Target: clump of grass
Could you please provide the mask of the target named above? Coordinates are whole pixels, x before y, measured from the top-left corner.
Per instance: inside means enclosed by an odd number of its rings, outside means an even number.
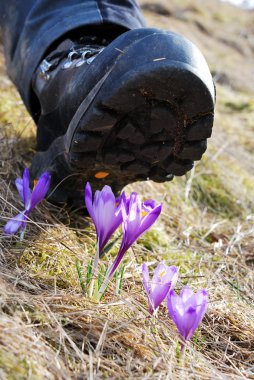
[[[241,217],[244,218],[245,214],[244,208],[238,200],[235,193],[234,189],[229,187],[226,180],[225,173],[221,172],[220,168],[221,162],[217,161],[218,162],[211,162],[206,165],[206,169],[201,175],[197,175],[192,184],[192,192],[191,194],[194,200],[202,207],[206,207],[210,213],[214,213],[219,214],[224,217],[233,218]]]

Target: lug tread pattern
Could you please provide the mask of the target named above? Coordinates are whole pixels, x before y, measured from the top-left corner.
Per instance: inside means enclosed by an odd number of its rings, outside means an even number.
[[[91,114],[88,123],[74,134],[70,154],[69,162],[72,169],[87,172],[87,180],[98,183],[103,184],[104,180],[94,178],[97,171],[102,171],[110,174],[105,183],[113,185],[118,184],[118,188],[134,181],[151,179],[156,182],[163,182],[172,180],[174,176],[180,176],[192,169],[195,160],[200,160],[207,147],[206,140],[211,134],[213,122],[213,114],[198,115],[193,119],[186,121],[177,116],[182,112],[169,103],[155,100],[150,101],[136,107],[126,115],[105,107],[96,107]]]

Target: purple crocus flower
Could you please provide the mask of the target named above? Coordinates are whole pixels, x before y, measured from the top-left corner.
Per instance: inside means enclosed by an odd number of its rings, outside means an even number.
[[[162,206],[161,204],[156,206],[154,200],[148,200],[141,204],[140,198],[137,193],[133,192],[127,200],[124,194],[122,194],[121,204],[121,208],[123,220],[122,226],[123,234],[121,245],[118,253],[113,263],[109,269],[105,280],[100,289],[100,293],[103,294],[107,285],[111,278],[121,261],[125,253],[138,238],[143,234],[152,226],[159,216],[161,212]]]
[[[172,319],[176,325],[180,334],[183,338],[184,342],[190,339],[201,322],[205,313],[207,309],[208,303],[208,294],[204,289],[200,290],[195,294],[187,285],[181,292],[179,296],[175,294],[174,290],[171,290],[168,294],[167,299],[167,303],[168,311]]]
[[[15,182],[17,189],[22,200],[25,208],[23,212],[19,213],[15,218],[10,219],[4,227],[4,232],[7,234],[14,234],[20,229],[24,233],[26,226],[27,221],[27,217],[32,210],[44,199],[48,191],[50,184],[50,180],[51,178],[49,172],[44,172],[40,177],[36,183],[32,191],[29,186],[30,176],[28,168],[25,168],[23,175],[23,178],[17,178]]]
[[[149,310],[150,313],[153,314],[166,297],[169,291],[173,289],[178,279],[178,268],[175,266],[168,266],[163,263],[159,263],[157,267],[154,272],[151,282],[149,276],[148,268],[146,262],[142,266],[142,270],[143,284],[146,292],[148,296]]]
[[[94,202],[92,199],[92,190],[88,181],[85,190],[85,202],[88,212],[92,219],[96,229],[97,236],[98,250],[98,254],[101,254],[103,249],[110,238],[122,222],[121,203],[121,199],[116,199],[110,187],[106,185],[101,191],[96,191],[94,195]]]

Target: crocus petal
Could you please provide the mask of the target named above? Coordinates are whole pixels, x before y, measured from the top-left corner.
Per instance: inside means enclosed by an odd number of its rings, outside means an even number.
[[[4,227],[4,232],[7,234],[11,234],[9,235],[15,234],[18,230],[18,229],[22,227],[22,225],[26,220],[26,214],[25,216],[23,212],[21,213],[20,213],[16,216],[8,221]]]
[[[102,201],[106,204],[112,204],[110,203],[114,202],[114,206],[116,206],[116,200],[115,196],[112,191],[111,187],[107,185],[105,185],[102,190],[101,193],[101,197]]]
[[[126,203],[122,202],[123,211],[122,209],[123,222],[122,226],[123,230],[123,236],[120,248],[118,253],[110,269],[109,274],[109,279],[113,274],[115,270],[116,270],[122,259],[125,253],[130,247],[142,234],[148,230],[157,219],[161,212],[162,204],[157,206],[144,217],[141,216],[142,210],[141,203],[139,198],[137,194],[133,192],[131,195],[127,207],[128,205],[129,210],[125,210]]]
[[[173,273],[171,272],[170,267],[169,267],[162,262],[160,263],[159,263],[154,272],[151,283],[151,289],[154,290],[152,289],[158,286],[158,285],[166,283],[171,282],[171,277]]]
[[[193,328],[194,325],[197,317],[196,310],[194,307],[190,307],[186,310],[185,310],[183,327],[184,331],[183,337],[187,340],[190,339],[193,335],[195,331]]]
[[[109,186],[104,186],[103,190],[102,190],[100,195],[100,199],[98,203],[98,217],[99,217],[97,226],[98,230],[98,237],[100,244],[100,253],[112,235],[116,230],[122,222],[122,216],[121,212],[117,212],[119,208],[116,204],[116,200],[114,194]]]
[[[170,290],[173,289],[172,282],[174,286],[177,280],[178,276],[178,269],[174,266],[170,267],[166,265],[163,262],[158,264],[157,268],[155,269],[154,274],[150,282],[149,275],[147,265],[144,263],[142,267],[143,283],[146,291],[148,295],[149,305],[149,310],[152,314],[156,310],[166,297]]]
[[[122,212],[123,208],[122,207],[122,203],[126,204],[125,205],[125,209],[126,207],[127,199],[125,194],[123,191],[120,196],[115,200],[116,210],[115,212],[116,216],[120,213],[121,215],[121,219],[123,220]]]
[[[159,205],[151,211],[146,216],[141,219],[141,210],[138,204],[134,205],[134,200],[130,205],[130,214],[126,220],[124,220],[123,225],[124,241],[124,245],[122,249],[125,253],[133,243],[151,227],[155,222],[161,213],[162,205]],[[136,205],[136,213],[137,217],[134,220],[134,213],[135,207]]]
[[[86,207],[90,216],[92,219],[95,224],[94,215],[92,201],[92,191],[91,186],[89,182],[87,182],[85,189],[85,201]]]
[[[141,203],[137,193],[133,192],[130,197],[129,205],[129,212],[125,215],[123,212],[123,231],[125,242],[125,244],[129,246],[129,247],[133,244],[136,239],[136,235],[137,235],[140,228],[141,218]]]
[[[192,326],[192,335],[187,338],[190,339],[194,333],[197,328],[200,324],[207,310],[208,304],[208,296],[207,292],[203,289],[202,289],[195,295],[197,304],[196,305],[196,315],[195,320]]]
[[[94,196],[93,207],[94,211],[98,209],[99,200],[100,200],[101,191],[97,190],[96,190],[94,194]]]
[[[190,299],[194,294],[194,292],[187,286],[185,286],[180,293],[180,297],[181,297],[183,302],[186,303],[188,299]]]
[[[31,198],[31,191],[29,185],[30,180],[30,176],[28,168],[25,168],[23,175],[23,179],[22,183],[23,187],[23,200],[25,208],[26,209],[30,208],[29,207],[30,202]]]
[[[207,306],[208,300],[208,294],[206,290],[204,289],[200,289],[195,295],[194,293],[196,307],[198,311],[202,308],[204,304]]]
[[[160,263],[155,270],[151,285],[151,297],[153,300],[155,309],[161,304],[166,297],[169,292],[174,286],[178,278],[178,270],[176,266],[170,267],[168,266],[163,263]]]
[[[155,222],[159,216],[161,212],[162,208],[162,204],[161,204],[157,206],[154,209],[144,217],[141,222],[141,225],[138,231],[138,235],[135,240],[139,237],[151,227]]]
[[[175,311],[173,307],[173,303],[176,297],[177,297],[174,291],[175,290],[172,290],[168,293],[167,298],[167,306],[169,314],[174,322],[176,323],[176,318]]]
[[[201,322],[204,315],[207,309],[208,297],[206,290],[201,290],[194,294],[192,290],[188,287],[184,287],[179,296],[178,296],[172,291],[168,294],[167,301],[167,305],[169,313],[171,317],[175,323],[181,336],[186,340],[190,339]]]
[[[121,195],[121,206],[123,215],[126,215],[126,218],[129,213],[129,208],[130,204],[131,196],[133,193],[131,195],[126,197],[125,193],[123,192]],[[124,218],[123,216],[123,220],[125,220]],[[124,208],[123,206],[124,204]]]
[[[158,286],[160,286],[164,284],[167,284],[172,282],[172,278],[175,281],[174,277],[175,273],[177,277],[178,275],[178,271],[177,267],[169,267],[162,262],[158,264],[158,265],[154,272],[154,274],[151,283],[151,291]]]
[[[162,263],[159,263],[154,271],[153,277],[152,279],[152,283],[156,284],[156,283],[160,282],[162,277],[164,276],[166,272],[168,267],[164,264],[166,263],[160,262]]]
[[[123,197],[121,204],[122,208],[122,215],[123,221],[122,225],[123,235],[121,246],[119,252],[119,256],[123,255],[128,249],[136,240],[136,236],[140,227],[141,217],[141,204],[139,199],[138,194],[133,192],[130,196],[128,200]]]
[[[164,276],[163,277],[163,282],[167,283],[170,282],[171,282],[171,289],[173,289],[174,288],[176,283],[178,280],[178,268],[175,266],[171,266],[169,267],[168,267]]]
[[[204,315],[207,309],[208,297],[207,293],[204,289],[199,291],[195,294],[189,289],[186,286],[182,295],[183,302],[185,303],[185,338],[190,339],[201,322]],[[187,298],[183,299],[183,296]]]
[[[25,202],[24,201],[23,186],[23,179],[19,178],[17,178],[15,182],[16,187],[19,193],[21,199],[24,205]]]
[[[130,200],[128,204],[129,210],[129,215],[122,202],[123,211],[122,209],[123,222],[122,226],[123,230],[123,236],[120,248],[118,253],[110,269],[108,274],[109,278],[112,276],[115,271],[122,260],[125,253],[136,240],[139,235],[139,228],[141,217],[140,212],[141,214],[141,206],[139,209],[139,204],[137,203],[138,199],[138,195],[135,193],[131,193]],[[135,220],[135,211],[137,216]]]
[[[27,210],[28,211],[30,212],[33,208],[35,208],[37,204],[41,202],[45,197],[49,189],[51,177],[49,173],[48,172],[44,172],[40,177],[32,192],[29,206]]]
[[[182,337],[186,336],[185,335],[184,324],[184,306],[180,297],[177,295],[175,293],[172,289],[168,294],[167,299],[167,305],[168,311],[172,319],[176,325],[178,330]]]
[[[155,208],[155,201],[153,200],[147,200],[143,202],[142,205],[142,210],[146,212],[150,212],[151,210]]]
[[[128,219],[129,221],[133,221],[137,219],[137,217],[140,221],[141,217],[141,203],[139,197],[137,193],[133,192],[130,197],[129,209],[128,214]]]
[[[149,311],[152,315],[155,309],[151,298],[150,287],[149,283],[150,281],[148,268],[146,264],[147,263],[143,263],[142,268],[142,272],[143,284],[148,297]]]
[[[168,283],[159,285],[160,286],[155,287],[153,291],[151,292],[151,296],[153,303],[155,311],[156,310],[166,297],[169,291],[171,286],[171,282]]]
[[[92,192],[91,187],[88,182],[85,189],[85,201],[87,209],[92,219],[96,229],[98,243],[99,255],[112,235],[116,230],[122,222],[121,204],[116,202],[116,200],[111,188],[107,185],[103,187],[102,191],[97,190],[94,195],[94,200],[92,200]],[[121,203],[121,196],[117,201]]]
[[[146,263],[143,263],[142,268],[142,272],[143,284],[146,292],[148,295],[150,291],[149,284],[150,279],[149,278],[149,273],[148,268]]]
[[[105,185],[101,192],[100,197],[97,208],[95,211],[97,225],[96,225],[98,236],[99,243],[100,247],[99,248],[101,252],[103,248],[111,236],[121,223],[122,221],[122,216],[119,212],[116,216],[116,209],[117,209],[115,197],[110,187]]]

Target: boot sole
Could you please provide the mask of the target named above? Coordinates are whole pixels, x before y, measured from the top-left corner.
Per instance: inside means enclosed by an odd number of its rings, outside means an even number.
[[[108,72],[104,76],[80,105],[75,114],[69,126],[66,134],[55,141],[46,153],[38,153],[36,161],[36,166],[40,165],[39,161],[43,161],[43,166],[52,167],[53,171],[59,172],[61,164],[56,165],[57,157],[64,156],[64,161],[67,165],[62,166],[62,173],[66,171],[64,176],[73,178],[63,182],[56,192],[50,195],[51,200],[71,201],[83,190],[85,182],[89,181],[96,189],[108,183],[116,192],[126,185],[135,181],[152,180],[156,182],[163,182],[172,180],[174,176],[182,176],[193,167],[194,161],[200,160],[207,147],[206,140],[211,136],[214,116],[214,93],[211,93],[211,77],[207,78],[208,85],[201,77],[198,69],[182,61],[174,61],[162,58],[140,66],[112,81],[112,75],[114,67]]]

